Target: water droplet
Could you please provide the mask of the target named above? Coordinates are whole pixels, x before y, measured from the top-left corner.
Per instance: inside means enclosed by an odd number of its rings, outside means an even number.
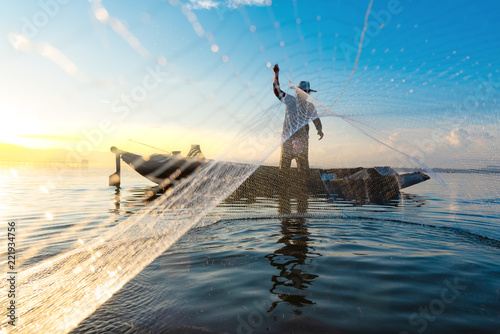
[[[167,64],[167,59],[165,57],[161,56],[157,59],[158,64],[163,66]]]

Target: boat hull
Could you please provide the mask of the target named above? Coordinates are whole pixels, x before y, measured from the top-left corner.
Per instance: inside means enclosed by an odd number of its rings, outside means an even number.
[[[311,168],[306,180],[301,177],[295,168],[291,168],[285,173],[280,174],[278,166],[258,166],[254,173],[242,183],[230,197],[237,199],[244,198],[253,199],[257,197],[271,197],[285,193],[291,197],[302,197],[306,194],[311,195],[328,194],[359,202],[382,203],[398,197],[401,189],[420,183],[429,179],[427,175],[420,172],[408,173],[400,175],[390,167],[323,169],[317,169]],[[209,162],[208,160],[177,155],[169,155],[155,154],[147,157],[116,149],[112,152],[120,155],[122,160],[137,172],[151,181],[159,185],[159,189],[165,191]]]
[[[206,161],[198,158],[185,158],[178,155],[166,155],[156,154],[149,156],[143,156],[127,152],[123,152],[121,155],[121,159],[137,172],[151,181],[158,184],[162,189],[167,189],[180,180],[190,175],[207,162]]]
[[[342,198],[363,203],[383,203],[398,197],[401,189],[420,183],[429,179],[424,173],[418,172],[404,174],[400,175],[390,167],[326,169],[310,169],[308,180],[302,180],[296,168],[291,168],[286,176],[280,178],[277,167],[261,166],[234,192],[233,197],[240,198],[268,197],[284,193],[293,198],[301,198],[305,192],[312,195],[335,195]],[[325,179],[325,176],[334,176],[336,179]]]

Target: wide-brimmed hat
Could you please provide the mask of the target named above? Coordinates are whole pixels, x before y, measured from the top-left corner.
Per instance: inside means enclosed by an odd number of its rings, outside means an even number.
[[[304,91],[307,92],[318,92],[315,90],[310,89],[310,83],[307,81],[300,81],[298,87],[299,88]]]

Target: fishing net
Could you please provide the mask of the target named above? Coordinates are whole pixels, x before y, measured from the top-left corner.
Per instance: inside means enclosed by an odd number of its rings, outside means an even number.
[[[17,7],[3,26],[10,45],[2,66],[12,79],[17,71],[27,77],[13,83],[18,93],[3,97],[4,106],[18,105],[20,110],[32,107],[39,122],[67,128],[66,135],[77,131],[83,139],[66,145],[68,163],[88,159],[92,150],[108,150],[113,144],[126,151],[158,151],[129,143],[129,137],[170,150],[198,142],[205,158],[197,157],[178,168],[178,174],[169,178],[165,193],[119,224],[92,217],[48,238],[33,238],[51,225],[47,222],[25,227],[21,238],[30,246],[21,251],[18,277],[18,326],[7,328],[7,317],[1,318],[2,331],[58,333],[73,329],[192,227],[232,217],[257,217],[269,213],[251,205],[266,197],[278,198],[277,216],[299,216],[364,217],[399,220],[466,231],[493,241],[500,239],[495,208],[499,198],[500,179],[491,177],[500,169],[498,114],[499,81],[499,7],[495,2],[444,1],[439,4],[428,1],[353,1],[335,2],[276,1],[151,1],[125,5],[94,0],[82,4],[55,0]],[[452,218],[444,222],[432,221],[432,212],[410,207],[403,210],[377,210],[377,206],[405,202],[404,188],[430,180],[447,191],[442,205]],[[466,172],[467,186],[449,185],[447,173]],[[281,101],[273,93],[274,64],[280,65]],[[73,238],[74,244],[46,258],[38,254]],[[216,209],[219,204],[246,201],[247,211]],[[8,118],[7,111],[1,117],[16,123],[30,124],[28,111]],[[311,207],[311,197],[328,204],[328,210]],[[6,185],[22,184],[14,169]],[[198,168],[180,178],[180,174],[195,160]],[[315,91],[308,94],[299,88],[305,79]],[[318,141],[316,122],[319,117],[325,137]],[[307,151],[310,170],[299,161]],[[82,194],[76,201],[91,202],[90,195]],[[61,167],[60,184],[65,182],[66,167]],[[461,218],[463,212],[473,212],[475,219]],[[0,305],[8,303],[7,294],[0,294]],[[7,283],[3,279],[0,290],[7,291]],[[143,153],[144,163],[154,158]],[[52,189],[40,188],[45,195]]]

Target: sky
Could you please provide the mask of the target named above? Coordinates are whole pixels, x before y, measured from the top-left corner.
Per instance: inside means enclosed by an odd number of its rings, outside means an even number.
[[[248,161],[248,152],[231,148],[235,139],[244,136],[252,143],[251,137],[268,128],[271,137],[279,139],[284,109],[272,92],[272,65],[280,63],[282,89],[306,79],[317,92],[312,95],[323,122],[325,137],[319,142],[314,130],[310,134],[310,157],[312,165],[329,166],[385,165],[476,168],[500,164],[498,114],[498,100],[500,88],[499,25],[500,4],[495,1],[426,1],[369,0],[345,1],[240,0],[102,1],[41,0],[4,2],[0,23],[0,142],[35,148],[60,148],[73,151],[84,159],[95,151],[107,151],[111,145],[147,155],[159,150],[135,143],[144,143],[166,151],[179,150],[186,154],[191,144],[199,144],[207,157],[215,158],[223,154],[233,160]],[[254,145],[263,153],[256,158],[276,163],[279,157],[279,143],[270,140]],[[366,31],[357,62],[356,58],[365,23]]]

